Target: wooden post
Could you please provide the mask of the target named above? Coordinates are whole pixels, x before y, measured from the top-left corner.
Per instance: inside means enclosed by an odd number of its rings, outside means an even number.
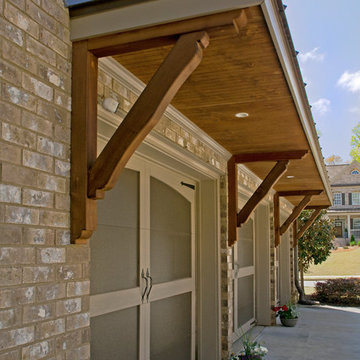
[[[73,75],[72,88],[72,113],[71,162],[72,166],[71,171],[71,236],[72,242],[81,243],[85,243],[92,233],[96,228],[96,201],[87,198],[88,180],[88,170],[94,164],[97,154],[97,78],[98,60],[87,48],[87,41],[73,42],[73,48],[72,71]]]

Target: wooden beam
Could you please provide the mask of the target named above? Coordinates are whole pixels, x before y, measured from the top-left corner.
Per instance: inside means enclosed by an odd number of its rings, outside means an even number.
[[[314,210],[311,216],[307,221],[296,234],[294,238],[294,244],[296,243],[295,247],[297,245],[298,241],[303,235],[307,229],[311,226],[319,215],[321,213],[322,209],[318,209]]]
[[[74,243],[85,243],[92,233],[96,228],[96,201],[87,198],[88,180],[88,169],[94,164],[97,154],[97,72],[98,64],[97,59],[92,53],[88,51],[87,41],[73,42],[72,77],[72,106],[71,149],[71,177],[70,181],[71,195],[71,241]]]
[[[209,38],[206,32],[198,32],[184,35],[180,37],[178,41],[159,68],[114,134],[107,144],[91,169],[89,173],[89,183],[88,196],[91,198],[101,198],[104,196],[103,192],[112,188],[129,159],[143,140],[158,122],[169,104],[181,86],[199,64],[202,58],[202,49],[207,47],[209,42]]]
[[[273,200],[274,212],[274,225],[275,247],[277,247],[280,243],[281,238],[280,233],[280,204],[279,197],[278,193],[275,193],[274,196]]]
[[[228,245],[230,246],[234,245],[237,240],[238,235],[237,226],[238,199],[238,183],[237,170],[237,166],[234,161],[234,157],[231,157],[228,162],[227,166],[228,188]]]
[[[89,50],[93,52],[97,57],[102,57],[115,55],[127,50],[126,44],[134,43],[133,48],[138,50],[156,47],[177,42],[175,38],[182,34],[196,32],[216,27],[228,25],[232,25],[234,20],[240,17],[243,10],[239,9],[217,14],[209,15],[193,19],[181,20],[181,21],[153,26],[146,28],[132,30],[114,34],[107,35],[95,38],[89,39]]]
[[[240,15],[233,19],[233,23],[237,33],[240,34],[247,28],[248,20],[245,9],[240,12]]]
[[[299,216],[301,212],[310,201],[311,201],[312,195],[305,195],[303,199],[293,210],[293,211],[288,218],[281,227],[280,230],[280,235],[283,235],[287,230],[294,220],[296,220],[298,216]]]
[[[260,185],[238,214],[237,217],[237,226],[239,227],[246,222],[251,214],[256,208],[263,198],[267,195],[270,190],[277,182],[286,171],[289,163],[289,159],[285,161],[279,161],[273,168]]]
[[[248,153],[238,154],[234,155],[235,162],[238,163],[254,162],[269,161],[276,161],[295,160],[304,158],[308,154],[308,150],[299,150],[297,151],[272,152],[260,153]]]
[[[279,192],[279,196],[287,197],[290,196],[303,196],[310,195],[312,196],[319,195],[324,191],[322,190],[297,190],[293,191],[281,191]]]
[[[305,209],[308,210],[314,210],[318,209],[323,210],[328,209],[330,205],[308,205],[310,206],[306,206]]]

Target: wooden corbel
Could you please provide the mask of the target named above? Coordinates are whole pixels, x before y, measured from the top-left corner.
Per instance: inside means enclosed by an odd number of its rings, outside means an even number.
[[[304,209],[310,209],[314,210],[311,216],[303,226],[297,232],[297,228],[295,229],[294,236],[293,247],[296,247],[298,243],[298,240],[303,236],[305,232],[314,222],[321,212],[323,210],[328,208],[328,206],[308,206]],[[293,223],[296,224],[296,222]]]
[[[298,242],[298,240],[302,237],[305,232],[314,222],[320,213],[321,213],[322,209],[315,209],[317,210],[313,210],[313,212],[311,216],[301,228],[295,233],[294,234],[294,238],[293,247],[297,246]]]
[[[251,214],[272,188],[286,171],[290,160],[301,159],[308,153],[307,149],[302,151],[275,152],[265,153],[249,153],[233,155],[228,162],[228,243],[231,247],[237,240],[237,228],[239,227],[248,220]],[[238,195],[237,168],[237,163],[258,162],[261,161],[269,161],[276,162],[275,165],[242,209],[238,213],[237,199]]]
[[[298,191],[285,191],[277,193],[277,198],[284,196],[303,196],[303,198],[299,204],[294,208],[292,212],[282,225],[280,227],[280,206],[275,206],[275,197],[274,200],[274,221],[275,243],[275,248],[279,245],[281,240],[281,236],[285,233],[293,222],[297,219],[300,214],[302,210],[304,210],[307,205],[311,200],[313,195],[320,195],[324,190],[300,190]]]
[[[202,58],[202,50],[209,45],[209,38],[205,30],[182,35],[163,62],[99,156],[96,158],[97,126],[97,57],[89,49],[89,44],[87,40],[73,43],[73,84],[72,144],[71,205],[72,242],[84,244],[96,228],[96,199],[104,198],[104,191],[109,190],[114,186],[122,170],[131,156],[143,140],[157,123],[181,86],[200,63]]]

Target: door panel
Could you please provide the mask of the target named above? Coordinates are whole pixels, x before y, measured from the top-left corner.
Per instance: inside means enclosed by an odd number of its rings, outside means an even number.
[[[171,359],[178,360],[191,359],[192,323],[192,306],[191,302],[192,298],[191,293],[187,293],[172,297],[161,300],[152,302],[150,310],[151,315],[150,346],[150,360],[166,360]]]
[[[118,359],[137,360],[139,348],[138,344],[139,334],[139,319],[138,315],[139,311],[139,307],[133,307],[91,318],[91,359],[98,360],[114,360]]]
[[[236,340],[251,327],[255,319],[255,268],[254,264],[255,256],[254,222],[253,218],[251,218],[238,229],[238,240],[235,246],[234,253],[234,340]]]
[[[151,177],[150,184],[151,203],[150,208],[151,229],[150,236],[150,256],[151,274],[153,278],[154,284],[176,280],[183,278],[191,277],[191,247],[192,243],[191,224],[191,206],[190,202],[175,190],[158,179]]]
[[[138,241],[138,233],[135,229],[110,226],[99,225],[97,231],[102,236],[94,236],[91,240],[91,295],[133,288],[138,286],[138,258],[139,254]]]
[[[237,279],[238,285],[238,299],[237,303],[238,313],[238,322],[237,327],[240,328],[245,324],[253,319],[254,315],[254,295],[253,297],[254,291],[254,275],[244,277]]]

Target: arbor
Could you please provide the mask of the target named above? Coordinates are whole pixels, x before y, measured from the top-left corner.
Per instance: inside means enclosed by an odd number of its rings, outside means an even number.
[[[301,290],[298,288],[300,295],[300,300],[304,303],[304,291],[303,293],[304,286],[303,275],[312,263],[319,264],[326,260],[330,254],[330,250],[333,248],[332,241],[334,239],[335,235],[333,223],[326,217],[326,212],[324,209],[319,215],[314,222],[305,232],[298,242],[298,263],[301,279]],[[306,223],[311,216],[312,212],[311,210],[303,210],[298,219],[298,223],[300,227]]]
[[[353,136],[352,134],[350,145],[351,143],[351,148],[350,155],[352,159],[353,160],[360,161],[360,121],[352,130]]]

